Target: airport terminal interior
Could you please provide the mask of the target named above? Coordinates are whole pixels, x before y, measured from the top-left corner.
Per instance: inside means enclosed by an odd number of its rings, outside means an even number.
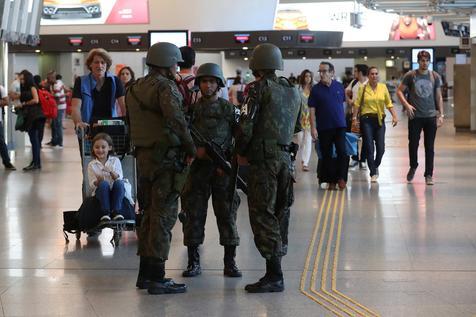
[[[331,190],[317,178],[318,155],[313,147],[308,168],[303,168],[299,152],[295,165],[294,203],[291,207],[288,252],[282,259],[285,287],[283,292],[253,294],[245,291],[245,285],[255,282],[265,274],[265,260],[257,250],[250,224],[247,196],[239,189],[241,203],[237,212],[237,228],[241,240],[236,252],[236,262],[243,275],[239,279],[223,275],[224,248],[220,245],[216,219],[210,199],[204,243],[199,247],[202,275],[183,278],[182,273],[187,267],[187,249],[183,244],[183,225],[178,220],[173,229],[166,275],[178,283],[186,283],[188,292],[181,294],[152,295],[135,287],[139,265],[138,238],[135,230],[123,230],[121,237],[109,226],[96,235],[65,233],[63,212],[78,210],[82,203],[83,162],[69,104],[62,123],[63,143],[51,147],[52,130],[50,121],[45,125],[41,151],[41,169],[23,170],[32,160],[32,147],[27,133],[15,130],[14,101],[2,106],[2,126],[9,157],[16,170],[0,167],[0,316],[258,316],[346,316],[451,317],[476,316],[476,3],[471,0],[370,0],[348,1],[266,0],[197,0],[182,4],[173,0],[110,0],[90,1],[17,0],[0,2],[3,12],[0,55],[0,84],[9,92],[16,74],[25,69],[44,79],[52,69],[61,75],[65,86],[72,89],[76,78],[90,73],[85,64],[89,50],[99,47],[106,49],[112,58],[110,72],[115,74],[128,65],[138,79],[147,74],[146,57],[148,47],[157,42],[171,42],[179,46],[191,46],[196,52],[195,71],[201,64],[211,62],[220,65],[230,90],[237,75],[241,75],[240,89],[254,80],[248,63],[255,46],[270,42],[281,49],[285,68],[277,74],[293,80],[305,69],[313,71],[315,83],[319,82],[319,65],[323,60],[335,66],[335,80],[349,84],[356,64],[378,67],[380,82],[387,85],[399,123],[393,127],[390,112],[386,117],[385,151],[376,182],[372,181],[365,164],[350,164],[345,189]],[[409,164],[408,116],[396,94],[403,74],[419,67],[417,56],[423,50],[431,53],[430,68],[441,76],[444,121],[436,132],[433,183],[425,179],[425,155],[422,135],[418,152],[419,164],[412,182],[406,181]]]

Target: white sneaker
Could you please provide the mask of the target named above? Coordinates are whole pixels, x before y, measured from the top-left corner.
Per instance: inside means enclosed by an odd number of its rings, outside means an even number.
[[[426,175],[425,180],[426,185],[434,185],[434,182],[432,176],[427,176]]]
[[[367,164],[364,162],[360,162],[359,165],[359,169],[364,170],[368,169],[367,168]]]
[[[106,222],[111,221],[111,219],[109,215],[105,215],[100,218],[100,222]]]
[[[377,173],[376,175],[371,176],[371,183],[376,183],[378,178],[378,177]]]
[[[113,218],[114,221],[120,221],[124,220],[124,216],[120,214],[116,214]]]

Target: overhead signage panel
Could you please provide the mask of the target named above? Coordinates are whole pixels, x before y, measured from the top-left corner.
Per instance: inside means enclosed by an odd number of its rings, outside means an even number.
[[[435,28],[431,17],[422,17],[400,16],[396,14],[373,10],[368,9],[361,5],[350,1],[332,1],[327,2],[303,3],[289,3],[279,4],[274,25],[274,30],[301,30],[324,31],[339,31],[343,32],[343,42],[362,41],[412,40],[431,40],[435,39]]]
[[[41,24],[42,26],[61,25],[80,25],[103,24],[149,24],[148,4],[148,0],[43,0],[43,6]]]
[[[40,49],[45,52],[68,52],[81,50],[82,51],[88,51],[94,48],[98,48],[100,47],[112,51],[130,51],[145,50],[149,47],[147,34],[143,33],[135,34],[110,34],[60,35],[41,35],[41,47],[37,46],[32,46],[13,44],[9,46],[9,51],[14,52],[30,52],[36,49]]]
[[[271,43],[281,48],[306,47],[320,48],[335,47],[340,47],[342,42],[342,32],[324,31],[253,31],[249,32],[191,32],[191,44],[193,48],[200,50],[221,50],[243,48],[252,48],[262,43]]]

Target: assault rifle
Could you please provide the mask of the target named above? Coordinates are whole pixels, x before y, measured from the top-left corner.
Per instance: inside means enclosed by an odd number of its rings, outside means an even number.
[[[192,137],[200,143],[204,145],[207,154],[213,162],[219,165],[220,168],[228,175],[232,176],[237,173],[233,170],[232,165],[226,159],[223,155],[221,149],[218,145],[204,137],[192,124],[190,130]],[[247,185],[245,181],[238,175],[236,175],[236,187],[240,188],[247,195]]]

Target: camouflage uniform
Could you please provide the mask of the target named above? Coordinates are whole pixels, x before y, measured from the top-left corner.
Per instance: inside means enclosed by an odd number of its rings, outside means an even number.
[[[136,152],[140,191],[142,195],[144,214],[138,233],[139,239],[138,255],[155,258],[161,261],[167,260],[172,236],[171,231],[177,219],[178,203],[178,198],[184,184],[188,170],[184,162],[184,155],[195,156],[195,147],[187,127],[182,108],[182,97],[176,86],[175,82],[157,73],[153,73],[140,79],[128,91],[127,98],[137,98],[140,103],[138,107],[132,108],[134,101],[127,102],[129,116],[131,123],[131,134],[133,142],[136,147]]]
[[[209,196],[212,195],[212,202],[220,235],[220,244],[224,246],[229,245],[236,246],[240,244],[236,224],[237,211],[240,201],[238,194],[234,195],[233,206],[230,206],[230,178],[227,174],[217,175],[218,165],[209,159],[196,159],[192,164],[182,196],[182,206],[187,216],[183,229],[185,246],[190,246],[202,244],[204,240],[204,233]],[[225,157],[230,157],[232,144],[232,132],[237,123],[234,105],[221,98],[213,103],[202,98],[193,107],[192,124],[202,136],[220,147]],[[196,141],[196,147],[204,146]]]
[[[281,257],[287,253],[289,216],[293,200],[294,166],[289,151],[289,147],[294,133],[300,131],[299,115],[300,111],[300,97],[296,88],[292,86],[284,79],[278,78],[273,74],[265,77],[251,85],[249,93],[250,99],[246,105],[247,111],[240,122],[241,133],[237,138],[237,148],[240,155],[247,157],[250,164],[248,178],[248,195],[249,215],[255,243],[261,255],[268,260],[274,257]]]

